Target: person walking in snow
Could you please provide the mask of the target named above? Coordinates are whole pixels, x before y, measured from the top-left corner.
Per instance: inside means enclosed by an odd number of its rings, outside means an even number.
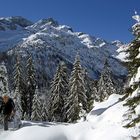
[[[14,116],[15,112],[15,105],[13,100],[11,99],[13,98],[8,97],[10,96],[5,95],[2,97],[2,101],[3,101],[1,106],[0,109],[0,114],[2,111],[3,115],[3,117],[4,123],[3,121],[4,125],[4,130],[8,130],[8,120],[12,117]]]

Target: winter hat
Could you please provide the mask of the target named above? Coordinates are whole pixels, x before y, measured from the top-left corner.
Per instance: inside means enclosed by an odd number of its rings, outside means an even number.
[[[7,95],[5,95],[1,98],[3,98],[4,103],[7,103],[9,99],[9,96]]]

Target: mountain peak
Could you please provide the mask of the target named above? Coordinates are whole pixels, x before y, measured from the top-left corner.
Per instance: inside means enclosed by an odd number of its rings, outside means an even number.
[[[59,25],[57,21],[52,18],[46,18],[42,19],[38,21],[32,25],[27,27],[26,29],[32,31],[37,32],[45,29],[46,31],[46,28],[54,27],[58,27]]]
[[[113,46],[114,45],[118,47],[123,46],[125,44],[119,40],[115,40],[111,42]]]
[[[11,21],[16,24],[20,25],[21,27],[25,27],[29,26],[33,24],[34,23],[30,21],[23,17],[19,16],[13,16],[9,18],[11,19]]]
[[[40,20],[36,23],[43,25],[46,24],[54,26],[58,26],[59,25],[57,21],[52,18],[46,18],[48,19],[45,18]]]
[[[0,20],[0,30],[6,31],[4,30],[8,29],[11,30],[15,30],[19,27],[25,27],[29,26],[33,24],[32,22],[20,16],[12,16],[10,17],[1,17]]]

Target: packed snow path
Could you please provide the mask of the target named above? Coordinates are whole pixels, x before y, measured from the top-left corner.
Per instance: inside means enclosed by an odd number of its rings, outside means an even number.
[[[132,136],[137,136],[139,132],[138,133],[138,129],[126,129],[122,127],[123,125],[123,116],[127,108],[123,107],[123,102],[118,102],[118,101],[121,96],[119,95],[111,95],[107,101],[100,103],[95,103],[93,110],[89,113],[87,117],[87,121],[74,124],[61,124],[49,123],[47,122],[45,123],[23,122],[22,128],[16,131],[11,131],[3,132],[5,131],[0,132],[0,140],[132,140]]]

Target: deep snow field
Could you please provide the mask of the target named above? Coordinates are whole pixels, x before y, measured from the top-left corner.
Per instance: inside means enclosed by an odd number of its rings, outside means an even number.
[[[0,131],[0,140],[132,140],[132,136],[134,137],[138,135],[139,133],[138,128],[134,128],[128,129],[121,127],[125,124],[124,122],[124,118],[123,116],[127,110],[127,108],[123,106],[123,102],[119,102],[120,95],[119,95],[114,94],[110,96],[108,100],[101,103],[94,103],[94,107],[92,111],[87,115],[87,120],[83,122],[79,122],[75,124],[70,124],[52,123],[46,122],[42,123],[38,123],[30,122],[23,121],[22,128],[18,130],[14,130],[14,128],[12,128],[8,131],[4,132],[1,128]]]

